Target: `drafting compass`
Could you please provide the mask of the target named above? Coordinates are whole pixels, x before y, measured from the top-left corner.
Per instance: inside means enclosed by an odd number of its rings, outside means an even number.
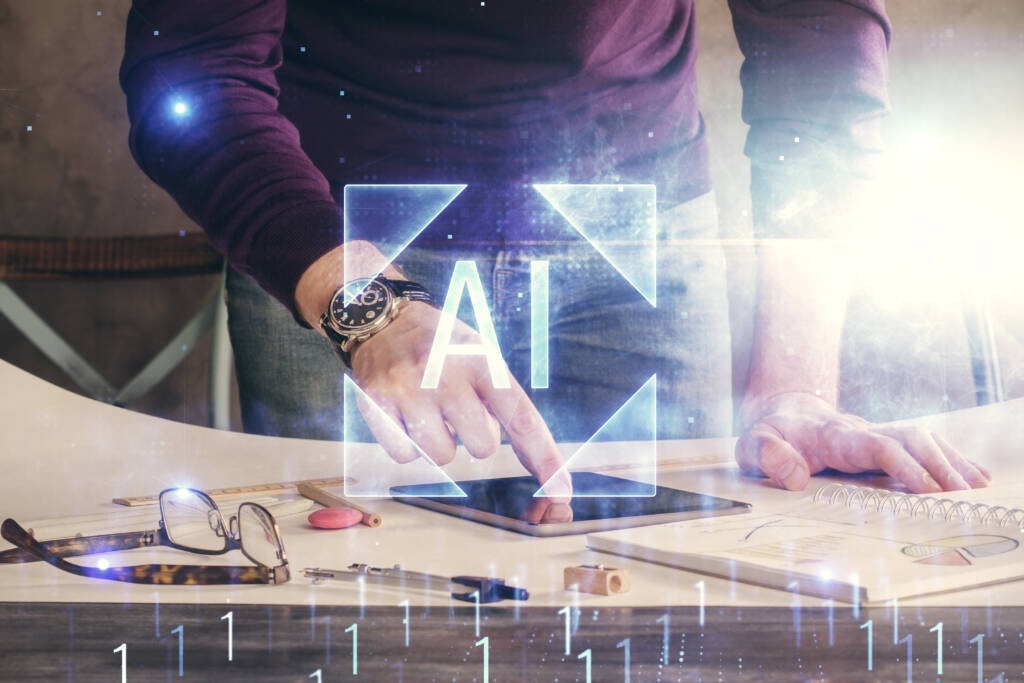
[[[507,585],[503,579],[486,577],[464,575],[448,577],[426,573],[406,570],[396,564],[393,568],[375,567],[366,564],[354,563],[344,569],[338,570],[318,568],[306,568],[303,572],[305,577],[313,579],[313,583],[317,584],[327,580],[358,581],[380,585],[405,587],[409,586],[430,590],[442,590],[449,593],[452,598],[466,602],[492,603],[507,599],[525,601],[530,596],[527,590]]]

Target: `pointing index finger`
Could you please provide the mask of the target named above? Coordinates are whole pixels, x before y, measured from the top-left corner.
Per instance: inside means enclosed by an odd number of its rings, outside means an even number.
[[[507,433],[514,451],[522,464],[542,485],[548,484],[546,489],[547,497],[557,502],[568,502],[572,494],[571,480],[566,471],[562,470],[564,462],[555,442],[542,417],[517,381],[509,374],[510,388],[496,389],[491,382],[489,372],[477,377],[476,390]],[[561,474],[549,484],[549,480],[561,471]]]

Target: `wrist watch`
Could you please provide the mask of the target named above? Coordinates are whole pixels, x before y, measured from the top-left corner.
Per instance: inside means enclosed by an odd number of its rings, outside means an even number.
[[[426,288],[412,281],[387,279],[381,275],[374,278],[360,278],[345,283],[333,295],[327,309],[320,318],[319,324],[331,342],[336,354],[347,367],[351,368],[350,357],[355,346],[376,334],[389,325],[397,316],[404,300],[433,303],[433,298]]]

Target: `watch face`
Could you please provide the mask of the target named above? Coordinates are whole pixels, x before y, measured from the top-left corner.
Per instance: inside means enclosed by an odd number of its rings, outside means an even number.
[[[371,326],[385,316],[394,295],[384,284],[376,280],[359,279],[347,283],[344,289],[332,300],[330,312],[331,316],[340,328],[347,331],[356,331]],[[346,300],[350,300],[348,305],[344,305]]]

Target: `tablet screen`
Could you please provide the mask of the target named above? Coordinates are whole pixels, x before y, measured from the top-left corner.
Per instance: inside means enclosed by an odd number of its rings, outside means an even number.
[[[638,491],[649,487],[626,479],[588,472],[573,472],[572,476],[574,495],[571,504],[574,522],[677,513],[723,510],[739,507],[748,507],[745,503],[657,485],[654,496],[638,497]],[[438,489],[433,484],[392,487],[391,494],[397,497],[418,497],[442,504],[449,508],[462,508],[484,512],[517,520],[523,518],[538,488],[537,480],[529,476],[520,477],[463,481],[455,482],[468,495],[464,498],[434,497],[425,494]],[[601,491],[600,497],[581,496],[589,491]]]

